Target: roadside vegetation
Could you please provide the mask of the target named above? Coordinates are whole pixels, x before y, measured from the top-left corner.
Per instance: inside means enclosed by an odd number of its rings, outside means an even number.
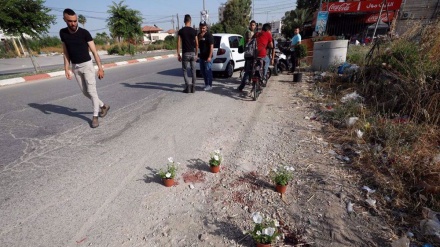
[[[358,183],[374,188],[376,192],[370,195],[376,201],[372,210],[382,216],[400,236],[412,231],[418,241],[434,242],[439,240],[429,239],[419,227],[424,207],[440,212],[440,64],[438,60],[440,45],[438,38],[440,34],[440,21],[426,26],[416,22],[402,37],[391,39],[383,38],[378,46],[354,46],[349,48],[347,62],[361,66],[358,70],[345,73],[341,76],[335,74],[323,78],[315,87],[322,107],[319,109],[321,121],[328,123],[325,129],[328,138],[339,147],[337,153],[352,165],[349,169],[353,169],[357,175]],[[351,100],[346,99],[351,94]]]

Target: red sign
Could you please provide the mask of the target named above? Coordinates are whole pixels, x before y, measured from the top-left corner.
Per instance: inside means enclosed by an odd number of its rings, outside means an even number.
[[[372,1],[364,1],[360,2],[360,6],[359,11],[362,12],[379,12],[381,8],[384,1],[382,0],[376,0]],[[387,0],[388,10],[388,11],[392,11],[400,9],[402,1],[403,0]],[[384,6],[383,8],[383,12],[387,10],[386,6]]]
[[[354,2],[338,2],[322,3],[322,11],[328,11],[331,13],[337,13],[360,12],[379,12],[384,2],[383,0],[364,0],[366,1]],[[402,0],[387,0],[388,11],[398,10],[401,6]],[[384,6],[383,11],[387,11],[386,6]]]
[[[386,12],[384,12],[382,13],[381,18],[382,22],[389,22],[389,20],[392,21],[394,16],[394,10],[392,13],[391,10],[388,14],[388,16]],[[379,13],[375,13],[368,16],[365,22],[366,23],[376,23],[378,19],[379,15]]]

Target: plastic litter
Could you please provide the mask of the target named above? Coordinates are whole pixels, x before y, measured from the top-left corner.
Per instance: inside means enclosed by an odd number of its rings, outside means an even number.
[[[377,190],[374,190],[370,188],[367,186],[363,186],[362,189],[367,191],[368,194],[373,193]]]
[[[375,208],[376,206],[376,200],[369,198],[365,200],[371,207]]]
[[[362,139],[364,133],[360,130],[356,130],[357,137],[360,139]]]
[[[422,212],[424,219],[420,221],[420,225],[421,233],[424,235],[428,235],[433,236],[435,241],[440,244],[440,213],[432,210],[428,208],[424,207],[422,210]]]
[[[364,98],[357,93],[358,92],[355,92],[348,94],[342,97],[340,101],[343,103],[345,103],[349,101],[362,101],[363,99]]]
[[[410,245],[410,240],[405,236],[403,236],[403,237],[399,239],[392,242],[391,245],[393,247],[409,247]]]
[[[347,125],[349,126],[353,126],[359,119],[358,117],[351,117],[347,119]]]
[[[353,211],[353,206],[354,204],[349,201],[349,203],[348,201],[346,208],[347,206],[347,211],[348,213],[352,213]]]

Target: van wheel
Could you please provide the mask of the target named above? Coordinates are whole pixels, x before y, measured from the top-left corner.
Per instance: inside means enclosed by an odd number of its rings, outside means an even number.
[[[228,63],[228,64],[225,70],[225,77],[228,78],[232,77],[234,71],[234,67],[233,67],[232,63]]]

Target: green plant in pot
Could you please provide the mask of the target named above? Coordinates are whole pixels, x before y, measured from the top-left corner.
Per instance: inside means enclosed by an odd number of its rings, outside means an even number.
[[[295,75],[294,73],[294,77],[293,81],[296,82],[301,82],[302,78],[302,74],[300,71],[301,64],[301,60],[307,56],[307,46],[303,44],[297,44],[299,45],[295,46],[295,53],[297,58],[299,62],[298,71]]]

